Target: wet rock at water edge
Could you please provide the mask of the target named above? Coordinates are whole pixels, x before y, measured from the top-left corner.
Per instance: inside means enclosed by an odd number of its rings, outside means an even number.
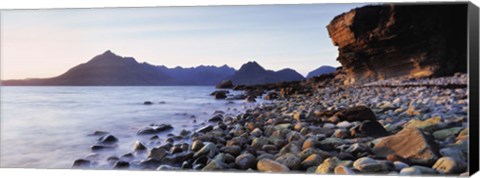
[[[217,115],[216,115],[208,120],[208,122],[218,122],[223,121],[223,116],[219,114]]]
[[[205,126],[196,130],[195,132],[200,133],[205,133],[209,132],[213,130],[213,126],[209,125]]]
[[[152,159],[160,161],[162,159],[167,155],[167,153],[166,149],[162,148],[152,148],[149,153],[147,157]]]
[[[109,134],[109,132],[103,131],[96,131],[87,135],[90,136],[104,136],[108,134]]]
[[[254,96],[249,95],[249,97],[248,95],[245,99],[245,102],[256,102],[256,97]]]
[[[92,164],[91,161],[83,159],[78,159],[76,160],[75,160],[72,167],[75,168],[89,168],[91,165]]]
[[[113,168],[116,169],[128,169],[130,167],[130,163],[125,161],[118,161],[114,164]]]
[[[182,129],[182,130],[179,134],[179,136],[186,137],[190,135],[191,133],[191,131],[188,131],[184,129]]]
[[[273,172],[277,173],[288,172],[291,170],[288,167],[282,164],[277,162],[270,159],[262,159],[257,162],[257,169],[262,172]]]
[[[219,91],[214,91],[216,92],[212,93],[215,99],[223,99],[227,98],[227,93],[230,93],[227,91],[221,90],[217,90]]]
[[[218,85],[217,83],[216,88],[223,89],[229,89],[234,87],[233,82],[230,80],[225,80],[221,81]]]
[[[128,153],[123,155],[120,157],[121,160],[126,161],[132,161],[134,159],[134,155],[132,153]]]
[[[111,135],[105,135],[97,139],[97,142],[101,144],[112,144],[118,142],[118,140],[115,136]]]
[[[217,151],[217,149],[216,145],[210,142],[206,142],[204,146],[193,155],[194,158],[198,158],[198,157],[206,155],[208,157],[213,157]]]
[[[151,134],[155,134],[166,131],[171,130],[174,128],[169,124],[152,124],[151,126],[140,129],[137,133],[138,135]]]
[[[145,169],[149,169],[153,170],[157,168],[161,165],[161,162],[158,160],[157,160],[150,158],[145,159],[147,160],[143,160],[138,164],[140,168]]]
[[[176,165],[180,165],[185,161],[190,159],[193,157],[194,153],[190,151],[185,151],[187,152],[182,152],[169,155],[165,156],[161,161],[162,164]]]
[[[139,141],[137,140],[134,145],[134,151],[146,151],[147,149],[144,144],[143,144]]]
[[[112,144],[108,145],[97,144],[92,146],[89,148],[93,151],[111,150],[116,148],[118,146],[116,145],[110,145]]]
[[[114,165],[116,162],[120,160],[118,157],[114,156],[110,156],[106,159],[107,161],[110,165]]]
[[[170,149],[170,153],[173,154],[183,152],[183,149],[182,148],[178,146],[175,146]]]
[[[194,140],[191,145],[191,148],[189,148],[193,151],[197,151],[201,149],[202,147],[203,149],[204,143],[200,140]]]

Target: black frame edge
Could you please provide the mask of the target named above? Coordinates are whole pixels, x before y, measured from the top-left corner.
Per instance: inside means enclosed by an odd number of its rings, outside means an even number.
[[[479,9],[476,5],[469,1],[468,10],[468,44],[469,76],[469,119],[469,162],[469,174],[472,175],[479,170],[479,126],[480,128],[479,121],[479,58]]]

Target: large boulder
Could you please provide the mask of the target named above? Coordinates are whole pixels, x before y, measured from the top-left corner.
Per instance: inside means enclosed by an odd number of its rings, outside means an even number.
[[[426,165],[430,166],[433,165],[438,158],[438,146],[433,140],[430,136],[424,134],[423,132],[416,128],[409,127],[404,129],[398,133],[394,135],[382,138],[380,142],[375,145],[372,151],[375,155],[382,157],[386,157],[390,154],[395,154],[404,158],[414,164]]]
[[[386,5],[374,5],[357,8],[337,16],[330,23],[327,28],[334,45],[338,47],[339,54],[337,59],[342,65],[348,76],[345,83],[360,83],[395,77],[420,77],[450,75],[456,72],[466,72],[467,66],[466,53],[467,27],[466,14],[467,4],[454,4],[406,5],[384,4]]]
[[[368,120],[372,121],[376,121],[376,117],[374,113],[370,108],[363,106],[357,106],[349,108],[348,108],[337,112],[336,114],[340,121],[346,121],[351,122],[360,121],[360,122]]]

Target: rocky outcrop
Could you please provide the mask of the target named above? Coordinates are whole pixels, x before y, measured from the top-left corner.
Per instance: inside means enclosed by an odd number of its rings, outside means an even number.
[[[417,5],[413,6],[392,4],[390,5],[373,5],[354,9],[335,17],[327,27],[330,36],[335,46],[338,46],[339,53],[338,60],[347,74],[346,84],[353,83],[360,83],[396,77],[403,77],[410,78],[451,75],[457,72],[466,72],[467,62],[466,54],[467,34],[467,13],[467,4],[429,5]]]

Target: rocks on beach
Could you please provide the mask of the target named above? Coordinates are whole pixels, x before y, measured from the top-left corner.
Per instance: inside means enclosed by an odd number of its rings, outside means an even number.
[[[324,174],[391,174],[410,175],[433,174],[451,174],[460,175],[467,170],[467,161],[468,131],[465,127],[466,119],[455,119],[466,117],[466,109],[467,103],[452,95],[456,90],[441,88],[411,87],[373,87],[369,88],[328,86],[320,88],[309,94],[295,92],[291,89],[284,89],[281,95],[273,95],[274,91],[265,92],[273,101],[262,102],[240,114],[232,115],[226,111],[218,111],[200,118],[194,129],[176,128],[168,124],[153,124],[137,131],[140,139],[145,134],[163,143],[146,142],[139,139],[131,149],[132,159],[122,156],[116,159],[111,159],[109,165],[114,169],[134,168],[156,170],[178,170],[182,169],[210,171],[247,170],[265,172],[302,172]],[[98,142],[92,147],[92,151],[116,148],[120,143],[116,137],[106,132],[97,132]],[[74,162],[75,167],[92,167],[93,162],[87,159],[80,159]],[[164,138],[163,133],[171,133]],[[458,108],[454,112],[451,108]]]
[[[420,130],[416,128],[406,128],[401,131],[395,135],[383,138],[380,142],[376,144],[372,150],[375,155],[382,157],[386,157],[390,154],[396,154],[406,159],[412,163],[416,164],[432,166],[438,158],[438,146],[431,137],[427,136]]]
[[[173,128],[170,124],[151,124],[150,126],[143,128],[137,131],[138,136],[139,135],[148,134],[154,134],[170,130],[174,129]]]

